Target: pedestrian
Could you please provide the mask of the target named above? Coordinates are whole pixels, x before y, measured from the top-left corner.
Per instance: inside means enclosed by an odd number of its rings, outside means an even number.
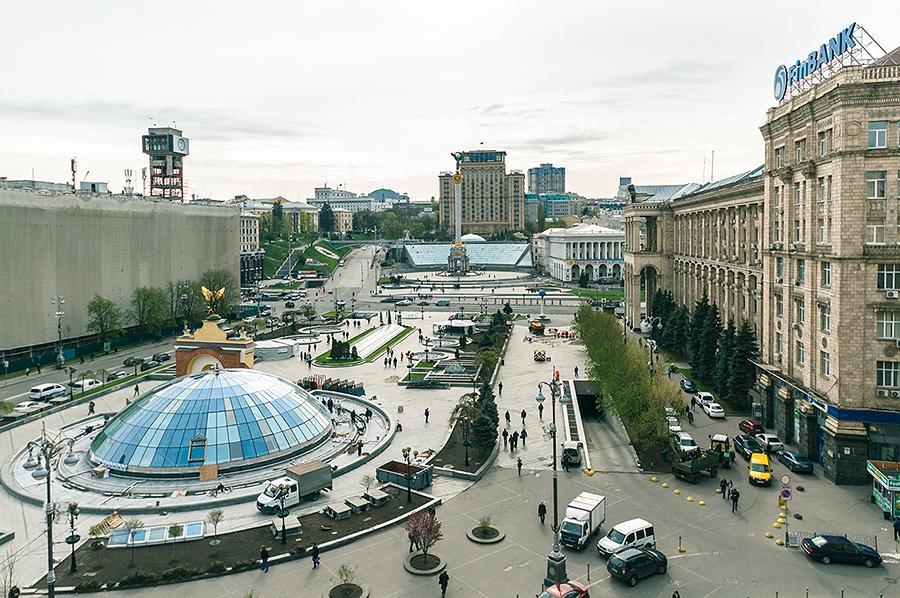
[[[30,375],[30,368],[27,367],[25,371],[25,373],[26,377]]]
[[[442,592],[441,597],[445,598],[449,582],[449,576],[445,570],[440,574],[438,581]]]
[[[410,543],[409,550],[411,554],[414,550],[418,552],[419,548],[416,542],[412,533],[408,533],[408,538]]]
[[[521,412],[521,420],[522,418],[523,427],[524,427],[527,414],[525,409],[524,408]]]
[[[311,550],[312,555],[313,569],[317,569],[320,563],[319,548],[317,544],[313,542],[312,551]]]
[[[329,412],[329,413],[333,413],[334,403],[333,399],[332,398],[328,398],[326,405]]]
[[[357,444],[357,454],[358,456],[362,456],[362,452],[363,442],[361,441],[360,440]]]
[[[575,378],[578,378],[579,374],[579,370],[578,366],[575,366],[574,369],[574,374]]]
[[[506,450],[507,449],[509,433],[508,430],[504,428],[502,432],[503,443],[504,445],[504,450]]]
[[[738,503],[740,494],[737,488],[732,488],[730,492],[730,497],[732,504],[732,511],[733,513],[737,511]]]
[[[365,412],[365,416],[366,422],[370,421],[373,414],[373,413],[370,408],[367,407]],[[376,398],[373,394],[373,400]]]
[[[561,459],[561,463],[564,470],[564,471],[568,473],[569,469],[569,460],[568,456],[564,454]]]
[[[539,415],[539,419],[543,420],[542,419],[542,417],[544,408],[542,403],[541,402],[538,406]]]
[[[522,469],[523,465],[523,463],[520,457],[518,458],[517,459],[517,464],[518,476],[521,476]]]
[[[526,441],[527,433],[525,429],[523,428],[522,432],[521,432],[519,437],[522,441],[523,449],[526,445]]]
[[[727,489],[728,483],[726,479],[722,478],[719,483],[721,493],[723,500],[727,500]]]
[[[694,414],[692,410],[691,410],[687,412],[687,418],[690,424],[693,425],[694,423]]]
[[[38,361],[36,364],[37,373],[40,374],[41,372],[41,365]]]
[[[265,546],[261,546],[260,553],[260,557],[262,564],[262,570],[267,573],[269,569],[269,552]]]
[[[900,518],[894,518],[893,523],[894,537],[895,541],[900,541]]]
[[[508,410],[505,412],[505,416],[506,426],[509,427],[511,420],[510,414]]]
[[[393,360],[393,366],[396,370],[398,362],[398,361],[396,357],[394,357]]]
[[[545,501],[542,500],[539,504],[537,510],[538,516],[542,525],[545,523],[545,519],[547,511],[547,507],[546,506]]]
[[[424,414],[425,418],[425,423],[427,424],[429,420],[430,412],[428,408],[425,408]]]
[[[8,593],[8,598],[19,598],[20,594],[20,590],[17,585],[13,585],[10,589]]]
[[[503,384],[504,383],[500,382],[498,384],[498,395],[502,397]]]
[[[672,597],[673,598],[681,598],[681,596],[680,594],[677,590],[673,592]]]
[[[355,409],[352,409],[350,414],[351,422],[351,423],[355,425],[356,421],[356,417]]]
[[[95,403],[94,401],[90,401],[88,407],[88,415],[91,415],[95,413]]]
[[[140,393],[138,384],[136,384],[134,388],[133,398],[134,396],[134,398],[138,397]]]
[[[511,441],[512,445],[512,450],[516,450],[519,438],[519,432],[515,431],[512,436]]]

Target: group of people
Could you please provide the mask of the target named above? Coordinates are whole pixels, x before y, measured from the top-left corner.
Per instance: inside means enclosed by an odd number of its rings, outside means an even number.
[[[737,512],[740,495],[739,490],[735,487],[733,482],[724,478],[720,480],[720,489],[723,500],[730,500],[732,504],[732,511],[733,513]]]
[[[398,360],[393,349],[387,347],[386,352],[386,356],[383,361],[384,367],[388,368],[392,367],[396,369],[398,364]]]
[[[269,569],[269,562],[270,554],[266,546],[262,545],[260,549],[260,558],[262,571],[267,573]],[[317,569],[320,564],[320,550],[317,544],[313,543],[311,550],[311,558],[313,565],[313,569]]]

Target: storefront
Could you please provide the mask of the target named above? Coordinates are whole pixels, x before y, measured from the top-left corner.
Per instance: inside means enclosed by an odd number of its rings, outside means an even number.
[[[881,461],[869,460],[866,464],[867,473],[872,477],[872,492],[871,501],[880,508],[885,519],[890,519],[900,516],[900,463],[892,461]]]

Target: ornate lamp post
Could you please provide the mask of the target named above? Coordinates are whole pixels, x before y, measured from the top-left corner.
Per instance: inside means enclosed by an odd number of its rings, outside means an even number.
[[[285,495],[287,491],[287,488],[282,488],[279,495],[279,509],[277,514],[281,519],[281,544],[284,545],[286,544],[286,533],[285,518],[289,515],[289,511],[285,509],[284,505]]]
[[[407,482],[407,502],[410,503],[412,502],[411,497],[411,484],[412,476],[411,469],[412,449],[409,447],[404,447],[402,450],[403,457],[406,462],[407,468],[405,477]]]
[[[470,444],[469,437],[469,418],[464,416],[463,421],[463,445],[465,449],[465,466],[468,467],[470,463],[469,460],[469,453],[468,449]]]
[[[541,390],[542,386],[549,388],[551,395],[551,403],[552,421],[549,428],[552,443],[553,469],[552,487],[553,501],[553,545],[552,550],[547,559],[547,574],[544,581],[545,588],[558,583],[564,583],[568,581],[566,570],[566,557],[561,553],[559,539],[560,527],[558,517],[558,489],[556,425],[556,401],[560,395],[560,383],[558,379],[558,372],[555,372],[551,382],[539,382],[538,387],[538,393],[535,399],[540,405],[546,400]]]
[[[69,397],[71,401],[73,398],[73,378],[76,368],[70,366],[66,368],[69,376]]]
[[[60,295],[51,300],[51,304],[56,306],[56,311],[54,315],[57,321],[58,341],[58,348],[56,369],[63,369],[65,361],[63,354],[63,349],[61,323],[65,313],[63,310],[63,306],[65,303],[65,298]]]
[[[77,503],[72,502],[67,506],[67,511],[69,519],[70,530],[70,534],[65,540],[71,547],[71,552],[70,573],[74,573],[77,571],[77,567],[75,549],[75,544],[80,541],[80,535],[75,533],[75,522],[79,516],[80,510]]]

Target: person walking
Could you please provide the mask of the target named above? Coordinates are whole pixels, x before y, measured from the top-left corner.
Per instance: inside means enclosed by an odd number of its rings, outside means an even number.
[[[565,472],[569,473],[569,460],[568,456],[564,454],[561,459],[561,464]]]
[[[446,597],[446,593],[449,583],[449,576],[445,569],[438,578],[438,582],[441,589],[441,597],[444,598]]]
[[[506,426],[509,427],[510,425],[511,419],[509,411],[507,410],[505,413],[505,418]]]
[[[900,518],[894,518],[893,523],[894,538],[895,542],[900,541]]]
[[[524,427],[527,414],[525,409],[524,408],[521,412],[521,420],[522,418],[523,427]]]
[[[319,548],[315,542],[312,547],[311,555],[312,554],[313,569],[317,569],[320,563]]]
[[[727,489],[728,483],[726,479],[722,478],[719,483],[721,495],[722,495],[723,500],[727,500],[728,492],[727,494]]]
[[[138,397],[140,393],[139,386],[137,383],[134,388],[133,398],[137,398]]]
[[[732,513],[735,513],[737,511],[740,494],[737,488],[732,488],[730,492],[730,496],[732,504]]]
[[[544,525],[547,512],[547,508],[545,503],[543,500],[539,503],[537,510],[538,516],[542,525]]]
[[[502,397],[503,384],[504,383],[500,382],[498,384],[498,395]]]
[[[687,418],[690,424],[693,425],[694,423],[694,415],[693,410],[689,410],[687,413]]]
[[[512,444],[512,450],[516,450],[517,448],[519,437],[519,432],[515,431],[512,436],[511,440]]]
[[[575,366],[574,369],[574,374],[575,378],[578,378],[579,374],[579,370],[578,366]]]
[[[543,417],[543,412],[544,408],[542,403],[538,404],[539,418],[541,421]]]
[[[527,445],[526,444],[527,433],[524,427],[520,434],[520,438],[522,442],[523,448]]]
[[[502,432],[503,443],[504,445],[504,450],[507,450],[509,434],[508,430],[504,428]]]
[[[523,463],[520,457],[518,458],[517,459],[517,465],[518,475],[520,478],[522,470],[523,464]]]
[[[260,557],[262,564],[262,570],[267,573],[269,569],[269,552],[265,546],[261,546],[260,553]]]
[[[88,415],[91,415],[95,413],[95,403],[94,401],[90,401],[88,407]]]
[[[428,408],[426,408],[424,412],[425,420],[426,425],[429,421],[430,412]]]
[[[411,553],[415,550],[418,552],[419,548],[412,534],[413,533],[408,533],[408,537],[410,544],[409,548],[409,552]]]

